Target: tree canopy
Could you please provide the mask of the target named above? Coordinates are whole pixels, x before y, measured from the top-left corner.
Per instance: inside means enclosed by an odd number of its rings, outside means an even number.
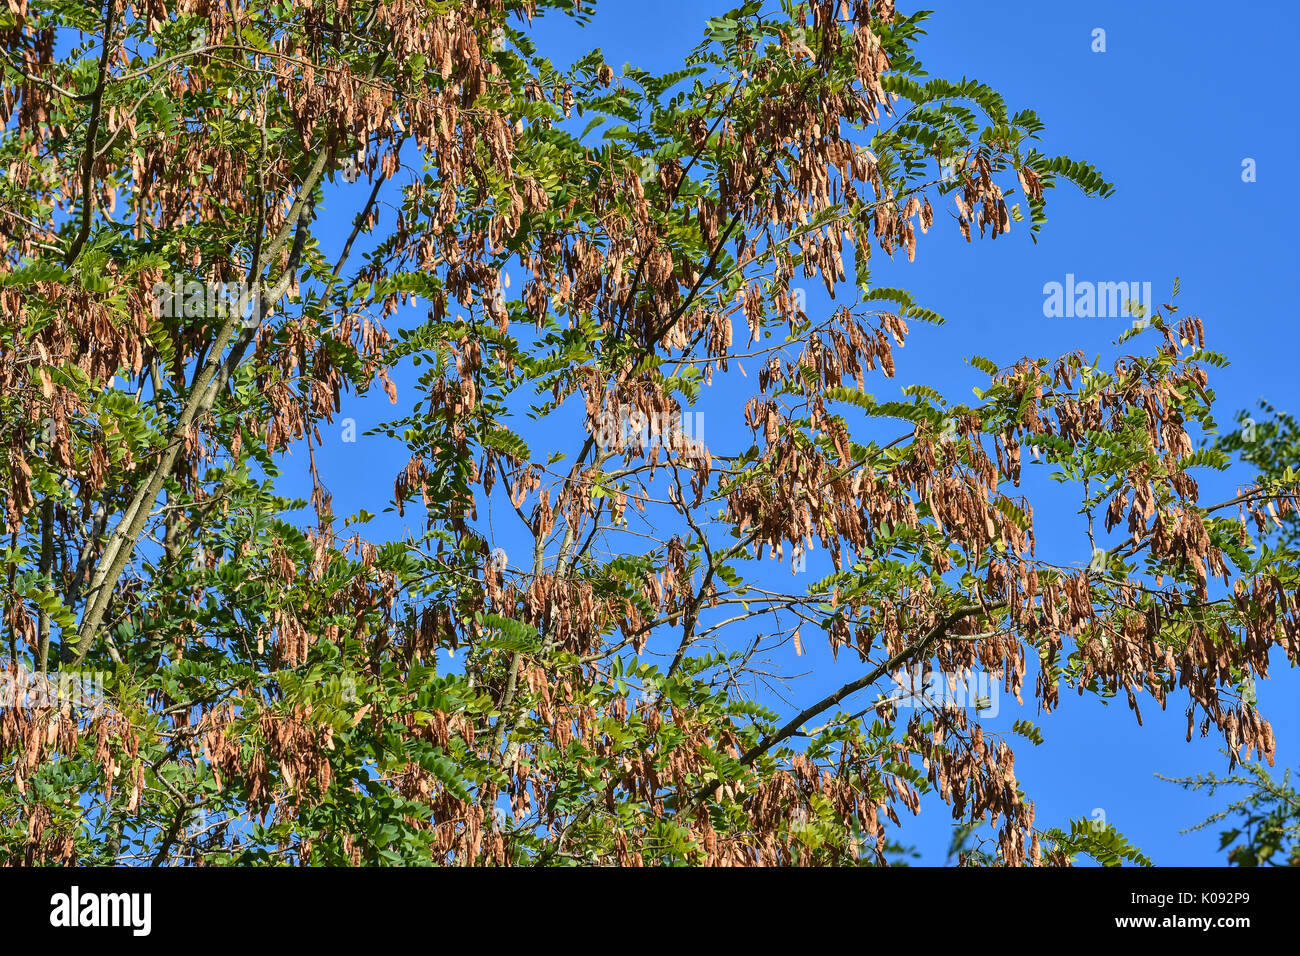
[[[964,860],[1011,865],[1146,859],[1113,829],[1040,819],[1016,780],[1011,740],[942,701],[891,697],[898,675],[920,669],[957,682],[977,673],[1051,711],[1063,690],[1187,708],[1187,733],[1220,733],[1233,761],[1273,755],[1273,733],[1249,691],[1274,654],[1300,656],[1295,551],[1264,542],[1268,524],[1293,512],[1294,475],[1202,504],[1193,469],[1226,465],[1227,453],[1201,441],[1215,430],[1208,372],[1226,360],[1206,346],[1201,322],[1169,302],[1121,337],[1129,352],[1105,368],[1084,355],[971,357],[982,383],[971,403],[916,384],[888,402],[870,395],[916,323],[943,323],[920,294],[872,283],[871,257],[917,257],[929,229],[955,229],[972,243],[1040,231],[1052,189],[1112,190],[1091,165],[1042,150],[1044,124],[977,80],[931,78],[916,57],[925,19],[882,0],[747,3],[712,19],[679,70],[659,76],[591,54],[561,67],[534,41],[535,18],[593,16],[579,0],[261,2],[18,0],[0,12],[0,103],[0,490],[4,504],[3,613],[9,686],[41,691],[0,713],[0,862],[250,864],[879,864],[924,802],[962,826],[992,825],[996,840]],[[381,388],[402,408],[373,437],[405,447],[410,460],[359,514],[338,516],[316,455],[346,396]],[[858,664],[852,682],[781,711],[752,693],[773,648],[816,641]],[[1040,559],[1021,468],[1042,469],[1078,493],[1094,555],[1085,567]],[[791,591],[769,569],[816,551],[830,572]],[[285,452],[305,451],[308,499],[286,492]],[[705,407],[711,434],[745,433],[721,448],[681,424]],[[816,283],[834,299],[829,311],[811,307],[804,287]]]

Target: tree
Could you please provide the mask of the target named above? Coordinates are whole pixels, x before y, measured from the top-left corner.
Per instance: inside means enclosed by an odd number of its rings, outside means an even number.
[[[1050,710],[1063,686],[1102,696],[1186,697],[1189,730],[1218,728],[1235,759],[1273,753],[1272,729],[1239,688],[1266,670],[1273,647],[1297,658],[1295,561],[1254,553],[1248,517],[1292,498],[1267,489],[1203,507],[1189,468],[1223,465],[1221,452],[1193,450],[1191,432],[1212,428],[1201,322],[1168,304],[1123,339],[1144,347],[1105,370],[1076,355],[970,364],[988,378],[972,406],[914,384],[904,400],[875,402],[866,379],[890,375],[911,323],[943,321],[908,292],[871,283],[871,255],[908,256],[945,206],[967,240],[1042,228],[1048,191],[1063,182],[1100,196],[1111,188],[1091,166],[1037,151],[1042,123],[978,82],[928,78],[913,53],[924,21],[885,0],[742,6],[714,19],[681,70],[662,76],[605,63],[598,50],[563,70],[532,42],[533,16],[590,16],[576,0],[167,7],[28,2],[4,17],[2,359],[5,601],[10,683],[36,692],[0,714],[0,764],[17,785],[0,793],[0,858],[3,862],[661,864],[879,863],[890,860],[891,825],[926,800],[946,802],[956,823],[1000,828],[984,859],[1011,865],[1142,858],[1121,839],[1039,827],[1007,742],[941,699],[898,699],[888,689],[917,668],[957,682],[979,671],[1020,697],[1027,688]],[[407,535],[368,511],[337,517],[315,455],[346,394],[382,386],[395,402],[400,368],[419,401],[374,434],[410,449],[387,510],[419,526]],[[1095,555],[1086,568],[1036,558],[1033,506],[1018,493],[1023,451],[1080,492]],[[749,693],[780,645],[800,649],[816,634],[861,674],[821,699],[780,714]],[[682,413],[708,396],[711,419],[733,414],[753,437],[719,449],[682,433]],[[771,560],[818,549],[830,572],[793,594],[770,585]],[[290,445],[307,450],[311,516],[285,492],[280,463]],[[323,212],[356,183],[365,199],[341,235]],[[797,283],[816,280],[834,301],[818,311]],[[498,544],[500,512],[526,547]]]
[[[1256,472],[1256,485],[1284,496],[1295,486],[1297,479],[1297,465],[1300,461],[1300,425],[1291,414],[1277,409],[1262,399],[1255,414],[1262,416],[1258,422],[1248,410],[1239,411],[1234,418],[1241,428],[1227,431],[1215,437],[1214,447],[1228,454],[1235,453]],[[1278,542],[1292,549],[1300,545],[1300,534],[1294,510],[1269,515],[1268,527],[1258,529],[1262,536],[1269,530],[1275,531]]]
[[[1290,782],[1289,768],[1279,781],[1261,763],[1253,762],[1245,766],[1245,772],[1223,776],[1210,772],[1191,776],[1165,779],[1193,791],[1205,790],[1210,797],[1222,789],[1244,788],[1246,795],[1216,812],[1187,832],[1193,832],[1232,818],[1241,825],[1220,831],[1220,850],[1227,850],[1227,859],[1238,866],[1300,865],[1300,797]],[[1239,411],[1235,419],[1242,427],[1215,437],[1214,446],[1225,453],[1236,453],[1256,471],[1256,485],[1285,495],[1296,483],[1296,464],[1300,459],[1300,430],[1293,416],[1260,400],[1259,412],[1264,420],[1257,422],[1248,411]],[[1268,512],[1269,521],[1258,526],[1262,547],[1277,546],[1293,551],[1298,541],[1295,511],[1279,512]]]
[[[1247,794],[1190,829],[1195,831],[1235,817],[1241,825],[1220,831],[1220,851],[1226,850],[1229,862],[1244,867],[1267,866],[1300,866],[1300,795],[1291,783],[1289,769],[1277,780],[1260,762],[1245,765],[1245,772],[1224,777],[1212,773],[1180,778],[1164,778],[1192,791],[1206,790],[1211,797],[1224,788],[1244,788]]]

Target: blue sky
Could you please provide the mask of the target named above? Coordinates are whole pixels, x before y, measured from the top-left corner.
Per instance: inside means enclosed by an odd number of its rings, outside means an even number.
[[[1180,308],[1203,318],[1209,347],[1226,353],[1233,365],[1211,375],[1221,427],[1231,427],[1234,412],[1266,398],[1277,407],[1300,412],[1300,388],[1294,375],[1296,324],[1291,295],[1300,245],[1285,216],[1300,205],[1298,181],[1288,168],[1300,146],[1283,91],[1294,89],[1292,66],[1300,16],[1292,3],[1093,2],[929,0],[934,13],[916,53],[932,76],[977,78],[1003,93],[1011,109],[1033,108],[1046,124],[1043,151],[1093,162],[1117,188],[1109,200],[1088,200],[1066,185],[1049,196],[1049,221],[1035,246],[1022,226],[1005,241],[966,244],[944,218],[919,244],[917,262],[873,260],[876,284],[902,287],[949,320],[945,327],[914,326],[892,385],[868,384],[879,399],[907,382],[925,382],[960,402],[987,379],[963,361],[978,353],[1005,365],[1024,355],[1053,356],[1076,349],[1109,357],[1124,320],[1043,317],[1043,285],[1072,273],[1079,280],[1152,282],[1156,303],[1166,301],[1175,276],[1181,277]],[[1216,736],[1184,742],[1185,714],[1177,696],[1164,714],[1145,696],[1141,730],[1121,698],[1110,705],[1064,692],[1058,713],[1043,716],[1003,696],[995,730],[1022,716],[1039,723],[1047,741],[1040,749],[1019,741],[1016,767],[1027,794],[1038,803],[1038,823],[1051,826],[1100,812],[1160,865],[1219,864],[1217,830],[1181,836],[1220,804],[1154,778],[1226,769]],[[675,68],[701,37],[704,20],[729,6],[704,0],[604,0],[586,29],[554,16],[536,25],[538,43],[561,66],[600,46],[607,61],[662,72]],[[391,493],[391,480],[407,460],[402,448],[365,438],[351,447],[328,441],[318,455],[339,514],[346,515]],[[1259,699],[1279,738],[1278,766],[1300,766],[1300,679],[1278,655]],[[1039,523],[1040,551],[1065,561],[1087,560],[1078,518],[1047,482],[1026,483]],[[796,700],[809,701],[861,673],[861,666],[805,638],[809,653],[790,666],[811,673],[793,686]],[[930,863],[943,863],[952,829],[945,808],[933,801],[901,834]],[[345,398],[342,416],[354,416],[363,431],[409,407],[415,397],[404,391],[394,409],[379,395]],[[1202,473],[1202,500],[1228,498],[1246,472]],[[326,209],[346,232],[348,198],[327,195]],[[712,413],[705,428],[710,445],[734,432]],[[571,426],[556,420],[533,427],[542,440]],[[1242,163],[1254,159],[1257,181],[1242,182]],[[1092,52],[1097,28],[1105,30],[1106,52]]]

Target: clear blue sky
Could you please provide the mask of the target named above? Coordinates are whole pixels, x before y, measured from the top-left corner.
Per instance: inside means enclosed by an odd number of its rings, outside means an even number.
[[[1006,241],[966,244],[944,220],[920,244],[916,262],[875,269],[876,284],[901,286],[949,320],[944,328],[917,327],[898,359],[897,385],[921,380],[960,402],[986,380],[962,361],[980,353],[1004,365],[1023,355],[1055,355],[1078,349],[1109,356],[1122,320],[1043,318],[1043,285],[1072,273],[1080,280],[1151,281],[1157,303],[1166,300],[1175,275],[1182,278],[1181,309],[1203,317],[1209,346],[1227,354],[1233,365],[1213,375],[1221,426],[1231,427],[1233,412],[1266,398],[1279,408],[1300,412],[1300,389],[1294,371],[1297,321],[1292,299],[1300,242],[1286,217],[1300,206],[1296,176],[1290,168],[1300,150],[1291,106],[1300,15],[1292,2],[1089,2],[929,0],[934,13],[916,52],[931,75],[978,78],[1003,93],[1011,109],[1033,108],[1046,124],[1043,150],[1093,162],[1118,189],[1109,200],[1086,200],[1067,186],[1050,196],[1049,221],[1036,246],[1021,227]],[[994,729],[1022,716],[1039,722],[1047,741],[1040,749],[1019,741],[1016,768],[1044,826],[1101,812],[1160,865],[1218,864],[1217,832],[1180,835],[1218,805],[1153,777],[1226,769],[1216,736],[1184,743],[1185,711],[1177,696],[1163,715],[1146,696],[1140,730],[1126,704],[1064,694],[1058,713],[1042,716],[1003,697]],[[615,67],[625,62],[661,73],[674,68],[701,36],[704,20],[730,6],[705,0],[602,0],[593,24],[583,30],[555,16],[538,25],[540,45],[562,66],[596,46]],[[328,442],[319,455],[339,513],[347,515],[391,493],[391,479],[406,461],[401,449],[363,438],[361,447]],[[1279,737],[1278,766],[1300,766],[1300,679],[1279,656],[1259,698]],[[1087,546],[1069,509],[1040,506],[1042,483],[1027,491],[1036,504],[1041,551],[1068,561]],[[813,645],[795,669],[814,672],[795,686],[798,700],[809,701],[859,674],[861,666]],[[932,801],[901,836],[922,850],[922,862],[943,863],[952,828],[945,807]],[[380,397],[345,397],[342,414],[370,428],[415,400],[404,392],[395,410]],[[1227,498],[1246,472],[1202,473],[1203,500]],[[712,416],[705,427],[710,443],[730,432]],[[1256,160],[1257,182],[1242,182],[1242,161]],[[1095,28],[1106,30],[1106,53],[1091,52]],[[340,224],[346,223],[343,199],[333,204]],[[869,389],[882,399],[890,390],[873,382]]]

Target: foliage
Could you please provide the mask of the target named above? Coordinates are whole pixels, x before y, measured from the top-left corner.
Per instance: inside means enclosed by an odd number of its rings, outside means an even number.
[[[1226,850],[1228,862],[1242,867],[1268,866],[1300,866],[1300,794],[1290,782],[1290,770],[1286,770],[1280,779],[1275,778],[1262,763],[1253,762],[1242,766],[1245,772],[1224,777],[1211,773],[1181,778],[1163,778],[1194,791],[1204,790],[1211,797],[1220,789],[1244,788],[1247,793],[1190,830],[1195,831],[1226,821],[1237,824],[1220,832],[1220,851]]]
[[[1282,494],[1295,485],[1298,477],[1297,468],[1300,461],[1300,425],[1291,414],[1276,409],[1266,401],[1260,401],[1258,412],[1240,411],[1235,420],[1240,427],[1217,436],[1213,446],[1226,454],[1236,454],[1256,471],[1256,484]],[[1300,547],[1300,529],[1294,511],[1269,514],[1269,526],[1283,543],[1293,548]],[[1261,416],[1258,422],[1251,414]]]
[[[3,603],[9,686],[22,679],[23,705],[0,708],[0,863],[209,864],[877,864],[898,860],[901,816],[945,803],[958,825],[998,829],[982,861],[1010,865],[1143,859],[1120,837],[1041,828],[1016,780],[1010,742],[950,705],[923,700],[908,713],[883,690],[914,666],[957,680],[976,671],[1052,710],[1061,693],[1186,698],[1189,725],[1222,732],[1234,761],[1274,752],[1272,728],[1239,689],[1266,671],[1271,650],[1300,655],[1294,551],[1261,549],[1250,520],[1293,497],[1270,487],[1220,505],[1201,506],[1191,469],[1223,465],[1192,442],[1214,428],[1201,323],[1167,304],[1111,366],[1085,357],[978,359],[976,402],[959,403],[918,382],[901,400],[876,401],[865,385],[889,376],[912,323],[943,320],[907,291],[872,286],[871,256],[914,255],[942,209],[968,241],[1041,229],[1051,189],[1068,183],[1099,197],[1111,188],[1090,165],[1038,151],[1043,123],[977,81],[930,78],[914,56],[924,20],[887,0],[741,6],[713,19],[681,70],[662,76],[606,63],[598,50],[565,69],[536,47],[532,17],[593,15],[575,0],[463,0],[224,5],[29,0],[1,11],[0,486],[5,512]],[[369,432],[406,456],[390,500],[338,517],[316,457],[346,395],[381,388],[395,401],[412,408]],[[800,654],[815,633],[861,675],[787,719],[755,698],[784,646]],[[1056,563],[1036,552],[1034,507],[1018,489],[1024,464],[1078,490],[1092,559]],[[742,422],[749,438],[711,447],[669,424],[704,402],[712,419]],[[814,547],[830,571],[793,593],[772,584],[772,559],[802,561]],[[40,686],[89,675],[95,694],[25,694],[30,673]],[[306,458],[307,501],[280,471],[291,448]],[[821,311],[800,284],[815,281],[834,299]],[[354,220],[332,215],[356,196]]]

